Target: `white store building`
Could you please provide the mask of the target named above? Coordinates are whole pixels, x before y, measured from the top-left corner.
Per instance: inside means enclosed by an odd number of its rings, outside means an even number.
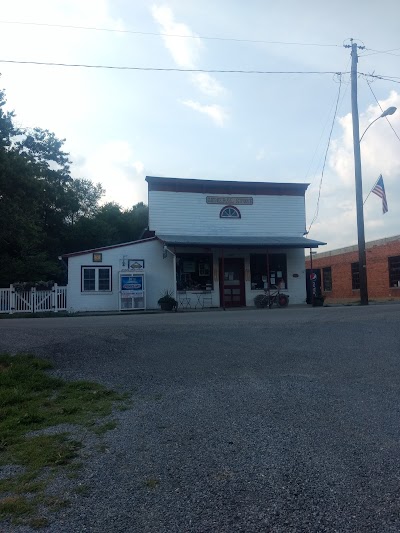
[[[68,262],[68,310],[73,311],[99,311],[158,308],[158,300],[167,290],[174,295],[181,306],[189,308],[254,306],[254,296],[262,293],[267,284],[278,285],[289,295],[291,304],[306,303],[305,248],[317,248],[325,243],[305,238],[305,193],[309,184],[287,183],[219,181],[152,177],[148,176],[149,227],[141,240],[64,255]]]

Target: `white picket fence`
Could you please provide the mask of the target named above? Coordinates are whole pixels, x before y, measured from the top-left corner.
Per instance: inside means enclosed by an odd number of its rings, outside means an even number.
[[[67,310],[67,287],[61,286],[54,284],[53,288],[49,290],[38,290],[34,288],[26,291],[17,291],[11,284],[9,288],[0,288],[0,313],[26,313],[55,312]]]

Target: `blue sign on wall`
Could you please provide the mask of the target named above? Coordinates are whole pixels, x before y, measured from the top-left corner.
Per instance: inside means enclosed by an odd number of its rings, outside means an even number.
[[[122,294],[132,294],[132,295],[143,292],[143,276],[132,276],[126,275],[128,276],[121,276],[120,280],[120,288]]]

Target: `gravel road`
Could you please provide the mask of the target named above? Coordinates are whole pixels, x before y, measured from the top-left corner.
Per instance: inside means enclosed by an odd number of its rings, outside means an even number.
[[[72,505],[58,512],[43,533],[119,532],[147,533],[220,532],[400,532],[400,305],[379,305],[363,307],[294,308],[265,310],[209,311],[190,313],[0,320],[0,351],[32,353],[53,360],[58,374],[67,379],[95,380],[122,392],[134,393],[131,409],[117,414],[118,427],[104,435],[102,453],[93,446],[78,480],[89,489],[82,495],[71,493]],[[27,532],[31,529],[22,527],[12,531]]]

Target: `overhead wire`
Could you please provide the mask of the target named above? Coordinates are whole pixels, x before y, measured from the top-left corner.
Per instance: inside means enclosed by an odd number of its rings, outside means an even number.
[[[315,157],[318,150],[326,128],[329,121],[329,117],[331,116],[331,112],[335,105],[336,96],[335,99],[332,103],[331,107],[328,113],[326,121],[323,127],[315,150],[311,159],[311,161],[305,175],[305,180],[306,180],[310,172]],[[344,91],[338,107],[338,114],[343,104],[343,102],[349,86],[349,83],[345,83],[346,87]],[[345,70],[347,72],[349,65],[351,61],[351,57],[349,57]],[[311,183],[312,185],[317,175],[317,170],[315,170],[314,176],[312,179]],[[317,169],[321,162],[322,158],[322,153],[320,158],[316,167]],[[342,82],[341,76],[339,76],[339,83]]]
[[[35,26],[85,30],[109,32],[122,33],[128,34],[170,37],[211,40],[225,41],[242,42],[286,45],[306,46],[329,47],[341,47],[341,45],[333,44],[296,42],[272,41],[253,39],[249,39],[233,38],[213,36],[191,35],[175,34],[129,30],[113,28],[107,28],[87,26],[69,25],[31,22],[13,21],[0,21],[0,24],[28,25]]]
[[[125,66],[103,65],[84,64],[74,63],[65,63],[34,61],[10,60],[0,59],[0,63],[23,64],[49,66],[72,67],[107,69],[122,70],[147,71],[183,72],[204,73],[227,73],[250,74],[332,74],[340,75],[344,73],[335,71],[267,71],[259,70],[223,69],[186,69],[182,68],[142,67]]]
[[[381,75],[372,73],[373,74],[370,73],[358,72],[359,75],[362,76],[376,79],[386,81],[390,81],[394,83],[400,83],[400,77],[396,76]]]
[[[364,53],[360,54],[360,57],[365,57],[378,54],[385,54],[400,57],[400,55],[391,53],[391,52],[400,50],[400,48],[390,49],[391,50],[380,51],[368,48],[366,48],[367,51],[371,51],[371,53]]]
[[[364,78],[369,87],[369,88],[377,103],[383,114],[384,111],[379,102],[372,88],[370,83],[367,78]],[[400,141],[400,138],[390,121],[386,115],[385,117],[389,125],[393,131],[399,141]]]
[[[316,220],[318,216],[319,212],[319,208],[321,192],[322,185],[324,174],[327,158],[328,153],[331,141],[332,134],[336,119],[337,115],[340,98],[342,82],[341,76],[340,75],[338,94],[337,93],[336,105],[331,127],[324,159],[319,186],[317,201],[315,213],[313,218],[309,226],[308,233],[309,233],[313,224]]]

